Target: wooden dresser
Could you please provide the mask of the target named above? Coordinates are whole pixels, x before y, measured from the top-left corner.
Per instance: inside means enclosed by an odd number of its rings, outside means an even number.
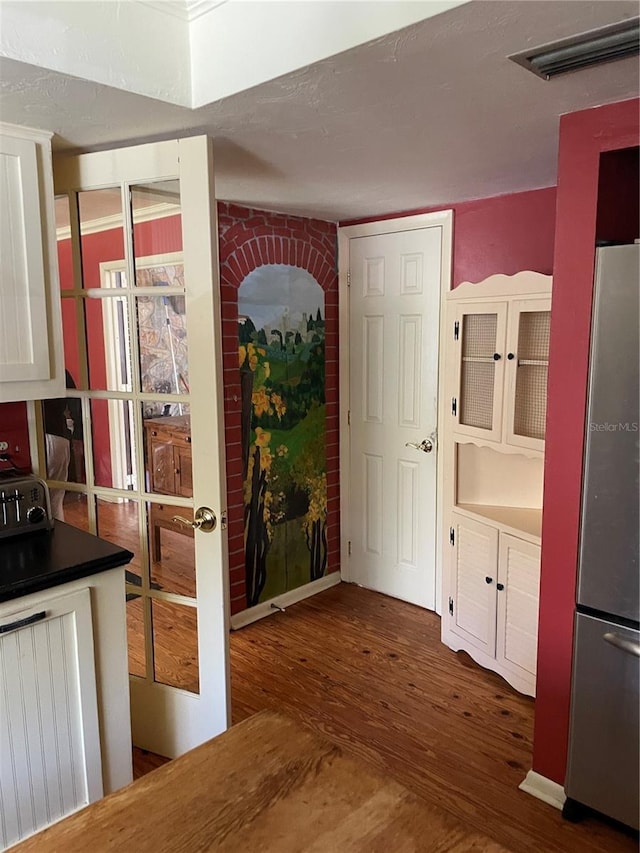
[[[189,497],[193,495],[190,420],[190,415],[152,418],[144,421],[148,486],[149,491],[162,494]],[[151,533],[151,558],[154,562],[161,559],[160,529],[164,528],[193,537],[193,530],[171,520],[177,511],[174,506],[162,504],[151,504],[149,512],[149,521]]]

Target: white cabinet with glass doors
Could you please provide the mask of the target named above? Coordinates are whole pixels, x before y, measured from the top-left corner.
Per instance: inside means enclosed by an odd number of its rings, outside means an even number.
[[[464,284],[452,292],[449,301],[453,331],[453,347],[450,359],[453,375],[451,404],[454,421],[453,430],[456,440],[476,439],[502,443],[508,448],[515,447],[542,451],[544,446],[550,317],[550,284],[543,289],[540,280],[550,278],[533,273],[522,273],[535,281],[521,281],[519,290],[523,298],[515,298],[513,293],[503,293],[500,299],[490,297],[499,295],[500,289],[496,281],[490,294],[484,293],[483,284]],[[537,292],[528,291],[530,286],[540,288]],[[506,279],[506,276],[494,276],[493,279]]]
[[[0,122],[0,252],[2,259],[0,286],[0,402],[27,400],[60,396],[65,388],[62,354],[62,325],[59,301],[57,297],[58,275],[55,243],[54,208],[50,133]]]
[[[544,448],[552,277],[526,271],[513,276],[495,275],[478,284],[464,283],[447,296],[446,398],[450,406],[442,443],[444,462],[444,555],[442,639],[454,650],[465,649],[477,662],[500,673],[517,689],[534,696]]]

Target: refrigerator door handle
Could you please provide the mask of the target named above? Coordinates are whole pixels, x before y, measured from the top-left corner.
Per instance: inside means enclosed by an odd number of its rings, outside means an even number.
[[[610,644],[630,654],[640,657],[640,644],[631,641],[623,638],[613,632],[608,632],[603,635],[603,639]]]

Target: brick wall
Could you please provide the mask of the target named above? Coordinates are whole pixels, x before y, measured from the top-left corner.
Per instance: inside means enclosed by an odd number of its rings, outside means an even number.
[[[225,429],[227,472],[231,613],[235,614],[246,608],[244,552],[240,374],[238,360],[238,288],[246,276],[257,267],[267,264],[287,264],[304,269],[312,275],[325,291],[325,335],[327,471],[327,532],[329,548],[327,573],[339,571],[339,421],[338,398],[338,291],[336,225],[322,221],[256,210],[221,202],[218,206],[224,367]]]

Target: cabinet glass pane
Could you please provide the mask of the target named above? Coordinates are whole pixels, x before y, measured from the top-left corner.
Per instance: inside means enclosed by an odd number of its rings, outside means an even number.
[[[193,693],[199,693],[199,677],[197,637],[197,612],[195,607],[152,599],[152,609],[154,678],[156,682],[183,689]]]
[[[462,355],[459,423],[465,425],[483,429],[491,429],[493,425],[493,409],[495,374],[495,362],[493,358],[496,349],[497,331],[497,314],[465,314],[462,319]]]
[[[514,434],[537,439],[544,439],[545,434],[550,318],[550,311],[520,313],[519,324],[514,423]]]

